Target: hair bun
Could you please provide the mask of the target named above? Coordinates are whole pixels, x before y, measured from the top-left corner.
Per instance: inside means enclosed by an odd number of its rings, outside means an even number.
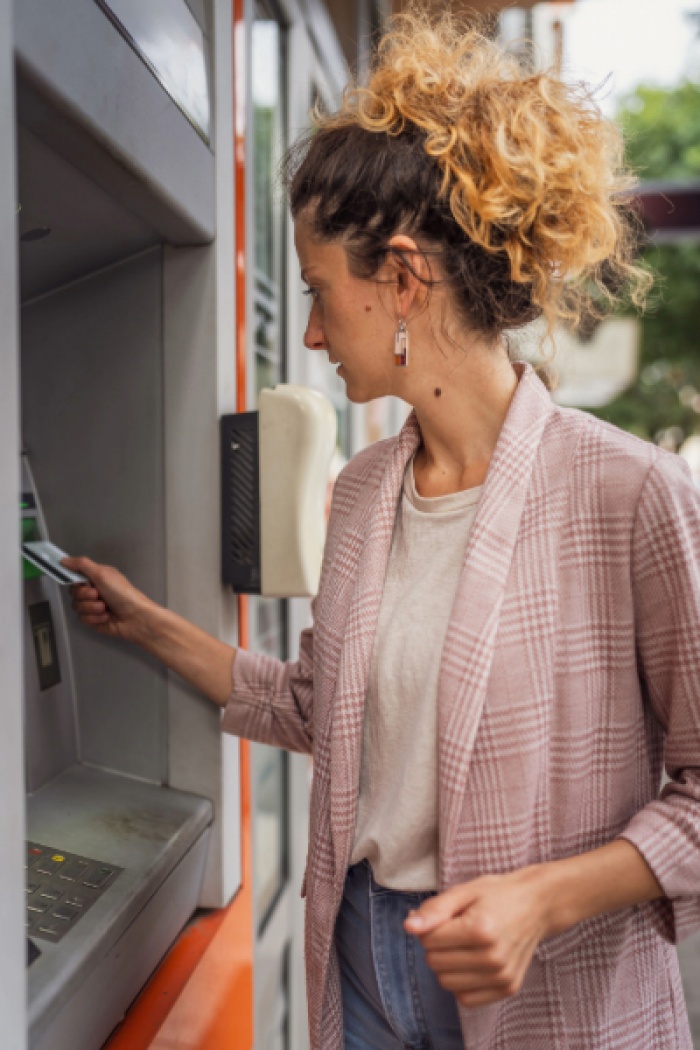
[[[348,87],[338,118],[357,122],[367,129],[399,137],[411,125],[422,134],[425,150],[440,168],[442,196],[465,235],[489,252],[507,252],[513,281],[531,285],[533,300],[552,321],[558,316],[576,321],[581,306],[575,287],[593,284],[605,300],[611,299],[610,283],[602,277],[614,277],[617,286],[632,282],[641,298],[649,279],[630,263],[635,241],[626,204],[635,181],[623,167],[622,137],[613,122],[604,117],[585,85],[567,83],[551,72],[531,72],[514,56],[479,30],[446,13],[434,22],[416,7],[393,18],[379,43],[367,84]]]

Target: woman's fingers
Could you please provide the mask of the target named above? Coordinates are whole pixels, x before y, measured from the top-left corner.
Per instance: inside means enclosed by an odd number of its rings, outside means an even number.
[[[71,594],[74,601],[89,600],[94,600],[99,597],[99,593],[94,587],[84,584],[71,585],[70,590]]]
[[[434,951],[436,950],[426,951],[426,962],[436,973],[457,972],[477,973],[484,974],[500,972],[503,968],[503,960],[495,954],[481,950],[468,950]]]
[[[495,973],[455,971],[453,972],[442,972],[437,975],[440,984],[446,989],[456,994],[460,992],[487,991],[485,990],[498,991],[504,994],[512,994],[515,989],[510,989],[515,979],[515,975],[506,971]]]
[[[89,615],[94,614],[103,614],[106,610],[106,604],[102,601],[73,601],[73,606],[79,614],[85,614]]]
[[[483,989],[479,991],[465,992],[456,993],[456,998],[460,1005],[467,1007],[477,1007],[494,1003],[508,997],[514,993],[503,991],[502,989],[495,988],[491,989]]]
[[[72,605],[80,621],[89,626],[95,627],[103,625],[109,621],[110,614],[104,601],[100,599],[97,590],[81,585],[75,588]]]
[[[76,611],[80,619],[84,619],[92,617],[105,617],[110,615],[103,603],[91,603],[87,605],[81,605],[75,606]]]
[[[98,564],[91,559],[84,556],[77,557],[67,556],[61,560],[61,564],[73,571],[78,572],[86,576],[92,580],[96,570],[100,570]]]

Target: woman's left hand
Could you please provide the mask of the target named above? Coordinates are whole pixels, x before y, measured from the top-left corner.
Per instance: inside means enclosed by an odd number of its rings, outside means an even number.
[[[454,994],[460,1004],[469,1007],[481,1006],[514,995],[520,990],[535,949],[541,940],[550,933],[549,912],[543,864],[503,875],[483,877],[456,886],[427,900],[406,918],[405,930],[418,936],[426,952],[426,959],[442,986]]]
[[[614,911],[663,897],[663,889],[643,856],[631,842],[620,837],[587,853],[533,865],[502,875],[481,877],[455,886],[427,900],[405,920],[405,930],[418,936],[426,952],[426,959],[444,988],[451,990],[463,1006],[481,1006],[516,994],[521,988],[535,949],[541,940],[596,915]]]

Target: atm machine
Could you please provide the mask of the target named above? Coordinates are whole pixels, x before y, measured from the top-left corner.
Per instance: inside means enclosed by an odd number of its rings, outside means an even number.
[[[18,182],[21,294],[21,488],[18,509],[24,540],[51,539],[65,550],[115,564],[146,593],[222,637],[235,641],[235,598],[220,585],[219,415],[235,406],[232,348],[233,319],[217,308],[221,282],[228,296],[231,266],[215,243],[215,156],[205,88],[194,108],[177,92],[178,46],[199,57],[199,72],[208,71],[213,28],[205,20],[211,5],[154,0],[148,6],[126,0],[62,0],[55,10],[43,0],[24,0],[15,6]],[[238,741],[219,732],[219,710],[142,653],[84,628],[71,611],[68,590],[24,561],[23,617],[26,778],[26,905],[29,1050],[99,1050],[197,907],[225,906],[240,886],[240,817]],[[158,18],[160,55],[171,49],[166,70],[156,68],[157,55],[148,55],[148,13]]]
[[[195,909],[200,892],[212,813],[211,801],[80,762],[76,684],[71,643],[61,585],[24,560],[25,729],[27,784],[26,921],[28,936],[29,988],[31,1047],[99,1047]],[[47,539],[46,521],[28,459],[23,456],[21,506],[22,534],[25,540]]]
[[[222,516],[235,529],[235,514],[222,496],[221,447],[238,457],[235,410],[234,225],[232,179],[231,5],[225,0],[18,0],[14,8],[20,311],[19,385],[0,386],[3,404],[21,404],[21,431],[16,450],[3,447],[0,465],[21,464],[17,511],[25,541],[50,539],[64,550],[117,566],[146,594],[231,644],[236,644],[236,597],[222,582]],[[68,588],[23,563],[23,601],[2,603],[23,641],[24,687],[20,690],[13,646],[11,690],[1,698],[8,712],[23,711],[26,769],[26,921],[28,1050],[99,1050],[196,908],[226,907],[241,887],[240,741],[220,732],[220,710],[145,654],[82,626],[71,610]],[[261,516],[262,547],[273,547],[275,533],[290,541],[289,516],[280,510],[280,498],[295,506],[300,572],[291,580],[288,555],[267,567],[285,579],[277,590],[263,564],[257,584],[268,594],[307,593],[319,571],[326,465],[335,444],[335,415],[328,404],[289,389],[261,397],[260,457],[278,469],[265,471],[269,517]],[[11,806],[20,809],[19,771],[0,769]],[[0,972],[16,976],[14,952],[0,957]],[[266,400],[275,404],[273,428],[264,420]],[[296,460],[295,471],[284,468],[280,447]],[[13,1014],[8,1049],[20,1046]],[[0,890],[19,890],[15,869]]]

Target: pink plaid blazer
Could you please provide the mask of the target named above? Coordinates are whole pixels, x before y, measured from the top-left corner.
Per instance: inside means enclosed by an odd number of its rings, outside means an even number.
[[[587,851],[623,835],[641,851],[667,894],[659,901],[595,917],[540,943],[520,993],[501,1003],[460,1012],[466,1050],[691,1050],[674,942],[700,926],[700,499],[681,460],[576,410],[557,407],[529,365],[518,365],[520,379],[491,462],[465,556],[444,648],[439,689],[439,887]],[[363,705],[384,577],[405,466],[421,441],[417,419],[411,414],[398,437],[374,444],[350,461],[336,484],[313,628],[303,632],[299,660],[287,663],[241,651],[235,661],[232,695],[222,719],[225,731],[314,756],[309,855],[302,894],[306,894],[306,959],[311,1041],[314,1050],[343,1050],[341,990],[333,934],[351,849],[357,808]],[[663,762],[670,780],[660,793]]]

